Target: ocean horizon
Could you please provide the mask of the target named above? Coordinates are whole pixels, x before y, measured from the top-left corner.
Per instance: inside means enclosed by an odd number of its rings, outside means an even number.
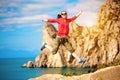
[[[57,74],[69,72],[88,72],[89,69],[85,68],[22,68],[22,66],[23,64],[28,62],[29,61],[33,61],[36,59],[34,58],[1,58],[0,61],[0,75],[1,73],[0,78],[0,80],[27,80],[31,78],[34,78],[40,76],[44,74]]]

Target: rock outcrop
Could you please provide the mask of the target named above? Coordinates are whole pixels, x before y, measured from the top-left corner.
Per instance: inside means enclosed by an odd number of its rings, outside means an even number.
[[[68,63],[67,61],[68,57],[69,53],[68,55],[66,48],[65,49],[64,45],[60,45],[59,49],[57,53],[58,54],[53,55],[49,49],[45,48],[36,59],[34,63],[34,66],[37,67],[95,67],[99,64],[103,64],[103,63],[107,64],[111,62],[116,59],[120,58],[120,0],[105,0],[104,4],[101,6],[98,15],[98,19],[96,24],[92,27],[91,28],[87,27],[80,26],[73,22],[70,24],[69,41],[72,45],[75,50],[75,54],[80,58],[87,57],[87,61],[85,63],[79,64],[75,58],[72,63]],[[55,41],[56,33],[57,31],[52,24],[48,23],[46,23],[44,27],[43,34],[43,41],[47,43],[48,45],[52,47],[55,46],[56,42]]]
[[[93,73],[80,75],[81,76],[66,76],[68,77],[58,74],[46,74],[36,78],[32,78],[28,80],[50,80],[48,79],[55,80],[119,80],[120,78],[120,65],[118,66],[110,67],[103,69],[101,69]]]
[[[23,64],[22,68],[23,67],[24,68],[28,67],[26,68],[34,68],[35,66],[35,65],[32,61],[28,61],[28,63],[27,64]]]

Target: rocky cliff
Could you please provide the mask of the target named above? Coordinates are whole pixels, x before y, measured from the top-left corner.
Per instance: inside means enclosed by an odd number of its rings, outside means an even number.
[[[68,63],[67,61],[68,57],[68,54],[66,49],[64,45],[60,45],[59,49],[57,54],[53,55],[50,51],[50,50],[46,48],[41,52],[39,56],[36,57],[35,61],[32,66],[35,67],[95,67],[99,64],[104,64],[102,63],[108,64],[116,59],[120,58],[120,0],[105,0],[104,4],[102,5],[101,6],[98,15],[98,19],[96,24],[92,27],[86,27],[77,25],[74,21],[70,24],[69,41],[72,45],[75,50],[75,54],[80,58],[87,57],[87,61],[84,63],[79,64],[75,58],[72,63]],[[52,24],[48,23],[46,23],[43,30],[43,41],[45,42],[52,47],[55,46],[55,38],[57,30],[56,30]]]

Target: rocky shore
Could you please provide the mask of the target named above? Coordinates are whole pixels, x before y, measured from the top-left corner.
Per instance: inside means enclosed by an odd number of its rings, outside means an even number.
[[[81,76],[64,76],[60,74],[46,74],[36,78],[32,78],[28,80],[120,80],[120,65],[117,66],[115,66],[104,68],[92,73],[80,75]]]

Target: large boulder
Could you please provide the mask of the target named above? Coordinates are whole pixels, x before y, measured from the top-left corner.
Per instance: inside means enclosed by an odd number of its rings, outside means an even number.
[[[34,62],[30,61],[29,60],[27,64],[23,64],[22,67],[25,68],[34,68],[35,66]]]
[[[34,63],[32,61],[28,61],[27,66],[29,68],[33,68],[34,67]]]

